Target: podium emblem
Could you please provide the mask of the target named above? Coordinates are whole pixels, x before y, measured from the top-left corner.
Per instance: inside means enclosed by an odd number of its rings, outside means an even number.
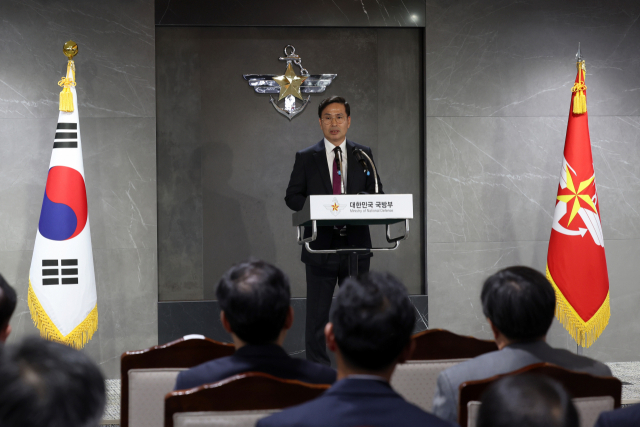
[[[256,92],[262,94],[269,94],[270,103],[274,106],[275,110],[290,120],[305,109],[310,100],[311,94],[323,93],[338,74],[321,74],[311,75],[301,64],[302,58],[295,54],[295,48],[291,45],[287,45],[284,49],[285,56],[278,59],[287,62],[287,67],[283,75],[267,74],[244,74],[243,77]],[[296,75],[293,65],[297,65],[300,70],[301,76]],[[272,94],[278,94],[277,101],[273,98]],[[277,104],[284,100],[283,107]],[[302,94],[309,94],[305,99]],[[301,102],[297,103],[296,98]]]
[[[341,206],[338,201],[337,198],[334,197],[331,204],[323,206],[333,215],[336,216],[344,209],[344,206]]]

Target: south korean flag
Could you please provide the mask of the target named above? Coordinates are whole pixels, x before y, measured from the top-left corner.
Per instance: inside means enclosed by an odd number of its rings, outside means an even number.
[[[92,337],[98,326],[97,297],[83,162],[74,66],[70,60],[65,81],[65,89],[71,89],[73,99],[72,112],[60,111],[57,125],[30,270],[28,297],[28,304],[32,318],[42,337],[81,349]]]

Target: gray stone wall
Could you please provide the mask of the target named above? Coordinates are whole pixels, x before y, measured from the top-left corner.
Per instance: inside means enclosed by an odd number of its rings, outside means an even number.
[[[422,51],[422,29],[314,28],[193,28],[157,27],[158,98],[158,135],[159,295],[161,301],[215,299],[214,288],[220,277],[230,266],[251,256],[263,258],[281,267],[290,276],[293,296],[306,296],[305,273],[291,220],[291,212],[283,202],[296,151],[316,143],[323,138],[318,122],[317,105],[325,97],[341,93],[351,104],[352,123],[347,138],[371,147],[386,192],[414,194],[414,219],[410,238],[401,244],[398,251],[375,254],[371,268],[390,271],[403,279],[411,293],[421,293],[423,257],[421,235],[422,111],[421,107]],[[313,95],[307,109],[290,122],[275,111],[266,95],[255,93],[241,75],[249,73],[284,73],[285,63],[278,60],[287,44],[293,44],[310,73],[335,73],[339,75],[324,94]],[[383,226],[376,226],[371,229],[375,244],[386,244]]]
[[[427,1],[426,53],[427,57],[427,251],[430,325],[484,338],[491,336],[478,299],[483,279],[500,268],[519,263],[544,270],[562,158],[572,85],[576,75],[575,56],[579,41],[586,60],[589,122],[610,281],[611,321],[600,339],[584,353],[604,361],[638,360],[640,341],[634,338],[640,331],[638,280],[640,276],[640,196],[640,123],[639,70],[640,4],[633,1],[537,2],[487,1]],[[556,320],[549,335],[550,343],[576,351],[576,345]]]
[[[75,59],[84,162],[98,296],[99,329],[84,350],[99,363],[107,378],[119,378],[119,359],[122,352],[157,344],[157,267],[155,126],[155,37],[152,0],[90,2],[72,1],[0,1],[0,153],[0,273],[17,289],[19,300],[12,322],[13,332],[8,342],[15,342],[26,335],[38,333],[31,320],[26,301],[29,269],[58,115],[58,81],[66,69],[66,59],[62,53],[62,45],[71,38],[79,44],[79,53]]]

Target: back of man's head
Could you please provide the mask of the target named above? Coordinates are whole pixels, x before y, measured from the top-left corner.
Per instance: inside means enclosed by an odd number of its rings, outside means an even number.
[[[17,296],[15,291],[0,274],[0,341],[4,342],[8,336],[11,330],[9,325],[10,319],[15,309],[17,301]]]
[[[337,346],[345,360],[353,367],[373,371],[381,371],[393,365],[403,350],[409,343],[415,323],[415,313],[405,288],[395,277],[387,273],[370,272],[355,278],[348,278],[343,282],[332,308],[330,317]]]
[[[27,338],[19,344],[5,346],[0,355],[0,425],[4,427],[92,427],[99,425],[103,412],[105,401],[105,391],[104,380],[97,366],[83,353],[58,343],[50,342],[33,336]]]
[[[276,341],[285,323],[290,305],[290,288],[288,278],[280,269],[268,263],[258,260],[253,260],[236,265],[226,272],[221,279],[217,287],[216,294],[220,307],[229,323],[232,331],[242,340],[250,344],[266,344]]]
[[[556,299],[554,289],[545,276],[532,268],[520,266],[514,266],[499,271],[487,279],[482,287],[481,298],[484,314],[499,331],[512,341],[532,341],[544,337],[552,323],[555,311]]]
[[[482,396],[482,404],[478,414],[477,427],[578,427],[579,423],[576,409],[567,393],[559,383],[547,377],[540,375],[517,375],[503,378],[491,386]]]

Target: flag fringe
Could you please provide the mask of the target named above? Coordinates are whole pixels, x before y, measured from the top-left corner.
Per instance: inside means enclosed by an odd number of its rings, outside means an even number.
[[[82,322],[67,335],[63,336],[55,325],[51,320],[40,303],[35,293],[29,279],[28,298],[28,304],[31,316],[35,326],[39,329],[41,337],[51,341],[58,342],[77,349],[83,348],[97,330],[98,326],[98,315],[97,304]]]
[[[593,316],[586,323],[578,314],[564,296],[555,283],[550,273],[548,265],[546,266],[546,277],[551,283],[555,291],[556,297],[556,316],[560,322],[579,345],[586,348],[590,347],[599,337],[606,327],[610,318],[610,302],[609,291],[601,306]]]

